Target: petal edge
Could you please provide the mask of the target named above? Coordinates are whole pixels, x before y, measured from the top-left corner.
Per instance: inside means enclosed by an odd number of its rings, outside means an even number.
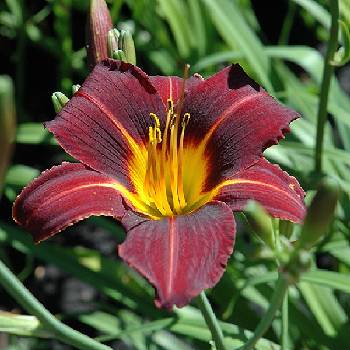
[[[13,206],[13,217],[16,222],[30,233],[36,243],[48,238],[76,222],[86,218],[92,215],[106,215],[111,216],[119,220],[124,216],[126,209],[125,204],[120,193],[115,186],[114,180],[106,176],[96,172],[79,163],[65,163],[45,171],[36,179],[30,184],[22,190],[21,194],[17,198]]]
[[[224,202],[213,201],[193,213],[155,221],[143,220],[137,214],[121,222],[128,231],[126,241],[118,247],[119,255],[130,265],[150,281],[157,291],[156,306],[170,308],[175,304],[179,307],[186,305],[192,298],[196,296],[204,289],[212,287],[218,282],[222,275],[228,259],[232,252],[235,236],[235,221],[231,210]]]

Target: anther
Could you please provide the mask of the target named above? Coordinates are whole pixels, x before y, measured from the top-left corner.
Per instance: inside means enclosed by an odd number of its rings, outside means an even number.
[[[160,123],[159,119],[155,113],[150,113],[150,117],[154,120],[155,124],[156,129],[157,128],[160,128]]]
[[[190,113],[186,113],[183,115],[182,124],[181,122],[182,128],[184,128],[188,125],[190,118]]]
[[[169,111],[172,115],[174,111],[174,104],[172,99],[170,98],[168,99],[167,100],[167,107],[168,113]]]
[[[170,128],[174,126],[175,126],[176,122],[177,116],[176,114],[173,114],[170,121]]]

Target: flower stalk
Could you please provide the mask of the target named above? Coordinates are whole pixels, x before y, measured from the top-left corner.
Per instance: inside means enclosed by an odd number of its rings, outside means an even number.
[[[250,350],[254,349],[256,344],[259,340],[264,335],[271,325],[274,319],[276,313],[280,308],[282,304],[288,290],[289,283],[287,278],[285,277],[283,273],[280,273],[275,288],[274,293],[272,297],[267,311],[261,320],[256,329],[253,336],[248,341],[240,350]]]
[[[78,349],[85,350],[111,350],[111,348],[96,341],[62,323],[57,319],[35,298],[7,267],[0,259],[0,283],[7,292],[28,312],[32,315],[36,316],[43,326],[54,334],[57,339]]]
[[[317,129],[315,153],[315,170],[319,175],[322,171],[322,156],[323,152],[324,130],[327,114],[327,106],[331,80],[334,70],[332,62],[338,46],[339,14],[339,5],[338,0],[330,0],[331,22],[331,26],[326,55],[324,61],[323,77],[321,85],[320,97],[318,109],[317,122]]]
[[[13,85],[11,78],[7,76],[0,76],[0,138],[1,142],[0,163],[0,198],[1,196],[2,184],[5,176],[11,155],[16,131],[16,118]]]
[[[199,307],[207,325],[210,331],[217,350],[226,350],[224,343],[224,339],[222,331],[217,319],[209,302],[209,301],[206,296],[204,291],[202,291],[200,295],[199,295],[197,299]]]

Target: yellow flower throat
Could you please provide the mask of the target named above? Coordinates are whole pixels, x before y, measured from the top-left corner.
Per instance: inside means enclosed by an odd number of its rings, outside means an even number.
[[[169,98],[167,101],[167,112],[165,129],[162,135],[160,128],[160,122],[158,117],[153,113],[149,113],[154,122],[154,126],[149,126],[148,157],[144,185],[144,192],[151,206],[158,210],[162,216],[170,216],[182,213],[188,204],[185,197],[184,188],[184,140],[185,130],[190,118],[190,113],[184,113],[180,121],[180,116],[181,110],[175,113],[173,100]]]

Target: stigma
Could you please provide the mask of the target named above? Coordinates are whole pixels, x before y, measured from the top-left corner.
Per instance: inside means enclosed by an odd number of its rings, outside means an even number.
[[[149,127],[148,154],[146,172],[144,184],[144,193],[146,194],[149,204],[163,216],[171,216],[181,214],[187,206],[187,202],[185,197],[183,180],[184,172],[183,166],[184,144],[185,129],[190,119],[190,113],[185,113],[181,116],[181,110],[175,113],[173,100],[170,97],[167,101],[167,111],[165,129],[161,132],[159,119],[155,113],[150,113],[150,117],[153,119],[154,125]]]

